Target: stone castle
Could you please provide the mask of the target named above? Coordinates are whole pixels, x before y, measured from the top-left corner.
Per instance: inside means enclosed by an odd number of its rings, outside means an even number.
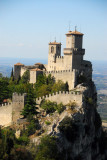
[[[76,30],[74,31],[69,31],[66,35],[66,48],[64,48],[63,53],[64,51],[64,56],[61,56],[61,43],[55,42],[57,41],[51,42],[49,44],[48,63],[49,64],[44,64],[36,63],[35,65],[31,66],[26,66],[20,63],[15,64],[14,67],[14,75],[15,79],[18,79],[19,76],[22,77],[25,71],[28,70],[30,71],[30,83],[35,83],[39,74],[43,74],[44,73],[47,75],[51,74],[55,78],[56,82],[57,80],[61,80],[64,82],[68,82],[69,88],[70,90],[74,88],[77,84],[77,78],[79,75],[83,75],[89,79],[92,79],[92,66],[91,62],[82,59],[85,53],[85,49],[82,48],[83,36],[84,35]]]
[[[104,135],[102,128],[101,120],[99,115],[97,112],[97,95],[96,88],[92,79],[92,66],[90,62],[83,60],[83,56],[85,53],[85,49],[82,48],[82,44],[83,34],[75,30],[76,31],[70,31],[66,35],[66,47],[64,50],[64,56],[61,56],[61,43],[54,42],[50,42],[49,45],[48,64],[42,65],[44,64],[37,63],[32,66],[26,66],[20,63],[14,64],[14,75],[15,79],[22,77],[25,71],[30,70],[30,83],[35,83],[39,74],[45,74],[54,76],[55,80],[61,80],[64,82],[68,82],[69,87],[69,91],[61,91],[44,96],[36,98],[36,105],[38,108],[38,114],[36,118],[38,119],[40,127],[34,134],[30,136],[30,142],[36,145],[40,144],[41,137],[45,135],[55,136],[58,151],[63,159],[70,160],[107,160],[107,147],[106,142],[107,138]],[[21,112],[24,107],[26,103],[26,93],[22,94],[13,93],[12,102],[8,104],[4,104],[0,106],[0,123],[3,127],[10,126],[16,130],[16,138],[20,137],[21,129],[26,129],[26,120],[21,116]],[[65,109],[60,113],[57,111],[51,114],[44,114],[44,110],[40,107],[42,103],[45,99],[58,104],[63,103]],[[87,78],[86,83],[82,83],[78,84],[78,77]]]
[[[23,76],[24,72],[28,70],[30,71],[30,83],[35,83],[39,74],[44,74],[48,75],[51,74],[55,79],[55,81],[61,80],[64,82],[68,82],[69,88],[69,92],[65,92],[53,93],[52,95],[48,95],[45,97],[41,97],[37,99],[36,100],[38,104],[40,103],[42,99],[45,99],[53,101],[57,101],[57,103],[63,102],[61,103],[72,101],[78,102],[78,104],[82,104],[83,100],[83,96],[80,87],[76,92],[72,90],[77,86],[77,80],[80,75],[84,76],[88,78],[88,80],[92,80],[92,67],[91,62],[83,60],[83,56],[85,53],[85,49],[82,48],[83,34],[75,30],[76,31],[69,31],[66,35],[66,48],[64,48],[64,56],[61,56],[61,43],[56,42],[50,42],[49,45],[48,64],[44,64],[38,63],[32,66],[26,66],[20,63],[15,64],[14,67],[14,75],[15,79],[19,79],[18,78]],[[0,106],[0,125],[6,126],[11,124],[13,123],[17,123],[18,119],[22,118],[21,117],[20,113],[24,107],[26,100],[26,94],[22,94],[13,93],[12,99],[12,103],[8,104],[4,104]]]

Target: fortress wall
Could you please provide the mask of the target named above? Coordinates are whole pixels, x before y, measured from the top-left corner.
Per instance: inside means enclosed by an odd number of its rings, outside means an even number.
[[[61,103],[61,102],[65,105],[69,103],[70,102],[76,102],[79,106],[82,105],[83,98],[81,93],[79,92],[64,92],[66,91],[62,92],[60,91],[55,93],[54,92],[51,96],[51,94],[41,97],[37,98],[36,101],[37,104],[40,104],[43,99],[52,101],[55,102],[53,101],[57,102],[57,104]]]
[[[72,68],[72,62],[73,64],[72,60],[72,58],[73,60],[72,55],[64,55],[64,61],[63,65],[65,70],[73,69]]]
[[[9,126],[12,122],[12,102],[11,104],[7,104],[3,105],[3,103],[1,107],[0,105],[0,125],[5,126]]]
[[[56,70],[63,70],[64,68],[64,57],[62,56],[57,56],[56,59],[56,63],[54,65],[56,66]]]
[[[72,70],[64,70],[60,71],[52,71],[46,72],[47,77],[49,74],[50,74],[55,77],[55,79],[56,81],[61,80],[65,83],[68,82],[69,88],[69,90],[73,89],[75,87],[76,79],[75,81],[76,71],[75,70],[71,71]]]

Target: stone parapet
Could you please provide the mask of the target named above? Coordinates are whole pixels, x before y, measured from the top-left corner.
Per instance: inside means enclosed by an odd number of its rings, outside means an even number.
[[[62,91],[64,92],[60,91],[55,93],[54,93],[41,97],[36,98],[36,103],[38,104],[42,103],[40,102],[45,99],[46,100],[54,101],[58,103],[58,104],[62,102],[64,105],[65,105],[71,101],[71,102],[75,102],[79,104],[80,105],[81,105],[83,100],[83,96],[81,92],[79,91],[73,91],[67,92],[69,91]]]

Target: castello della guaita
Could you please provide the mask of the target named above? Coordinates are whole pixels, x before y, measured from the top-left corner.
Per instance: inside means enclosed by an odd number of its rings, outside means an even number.
[[[57,41],[51,42],[49,43],[48,64],[45,64],[37,63],[32,66],[25,66],[24,64],[18,63],[14,65],[14,77],[17,81],[19,77],[22,77],[24,73],[28,70],[29,70],[30,74],[30,83],[34,84],[37,80],[38,75],[42,74],[46,74],[47,75],[51,74],[52,77],[54,77],[55,81],[62,80],[65,84],[67,81],[69,88],[69,92],[62,92],[50,94],[42,97],[40,97],[35,101],[39,104],[43,98],[52,101],[57,101],[57,103],[65,103],[65,102],[69,103],[71,100],[78,103],[79,105],[82,104],[83,100],[83,96],[81,91],[79,90],[83,90],[81,88],[77,89],[79,91],[77,95],[75,91],[72,90],[77,86],[78,82],[78,76],[87,77],[88,81],[92,81],[92,66],[91,62],[82,59],[85,53],[85,49],[82,48],[83,36],[84,35],[76,30],[74,31],[69,31],[66,35],[66,48],[63,49],[64,56],[61,56],[61,43],[55,42]],[[26,102],[26,97],[27,97],[26,93],[23,94],[13,93],[12,99],[11,103],[2,104],[0,107],[0,125],[7,126],[11,125],[13,123],[17,123],[19,118],[23,117],[20,114],[20,113],[24,107]]]
[[[85,53],[85,49],[83,47],[82,49],[83,37],[83,33],[81,33],[76,30],[74,31],[69,31],[66,35],[66,48],[63,49],[64,56],[61,56],[61,43],[55,41],[49,43],[48,63],[49,64],[44,64],[44,65],[40,63],[36,63],[35,65],[31,66],[25,66],[24,64],[18,63],[14,65],[14,75],[15,79],[18,79],[19,75],[21,78],[22,76],[26,70],[29,70],[30,72],[30,83],[35,83],[39,74],[41,74],[45,73],[46,75],[50,74],[55,77],[55,81],[60,80],[61,80],[64,82],[68,82],[69,88],[70,90],[76,86],[77,82],[77,78],[79,75],[83,75],[89,79],[92,79],[92,66],[91,62],[84,60],[83,57]]]

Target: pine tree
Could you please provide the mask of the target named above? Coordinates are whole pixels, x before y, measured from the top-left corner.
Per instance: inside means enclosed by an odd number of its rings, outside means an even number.
[[[13,77],[13,68],[12,66],[11,77]]]
[[[25,117],[23,118],[27,118],[29,115],[33,115],[32,116],[38,113],[36,110],[38,108],[35,107],[36,103],[34,99],[33,89],[32,91],[31,87],[28,91],[26,103],[23,110],[22,109],[22,113],[21,114]]]

